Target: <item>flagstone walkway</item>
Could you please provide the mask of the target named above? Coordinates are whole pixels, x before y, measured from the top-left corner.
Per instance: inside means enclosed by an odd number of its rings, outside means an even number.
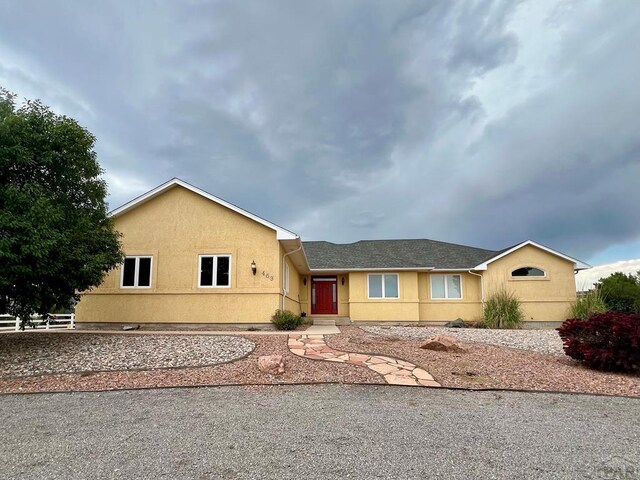
[[[357,365],[368,368],[382,375],[388,384],[401,385],[435,387],[441,386],[428,372],[412,363],[386,356],[355,353],[337,351],[327,345],[323,335],[303,334],[290,334],[288,340],[288,347],[292,353],[304,358]]]

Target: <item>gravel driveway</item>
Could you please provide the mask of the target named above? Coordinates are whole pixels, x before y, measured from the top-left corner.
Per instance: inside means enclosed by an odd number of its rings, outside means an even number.
[[[638,473],[640,462],[637,447],[640,442],[640,399],[510,392],[467,392],[397,387],[326,385],[249,388],[236,387],[0,396],[0,410],[12,413],[4,416],[0,434],[0,478],[31,479],[137,478],[142,479],[176,478],[195,479],[475,479],[529,479],[638,478],[615,476],[607,469],[627,465]]]
[[[515,348],[543,353],[564,355],[562,343],[557,331],[553,329],[503,330],[494,329],[427,327],[409,327],[363,326],[362,329],[370,333],[387,336],[417,338],[426,338],[440,334],[452,336],[463,342],[480,343],[504,347]]]
[[[244,356],[251,352],[255,345],[247,338],[230,336],[174,335],[96,334],[74,333],[21,333],[0,335],[0,377],[10,377],[58,373],[129,370],[212,365],[230,361]]]

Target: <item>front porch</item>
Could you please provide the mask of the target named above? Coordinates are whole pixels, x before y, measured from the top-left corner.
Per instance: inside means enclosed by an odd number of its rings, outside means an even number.
[[[300,308],[316,325],[321,324],[351,325],[349,310],[349,273],[333,273],[320,275],[301,275],[299,298]]]

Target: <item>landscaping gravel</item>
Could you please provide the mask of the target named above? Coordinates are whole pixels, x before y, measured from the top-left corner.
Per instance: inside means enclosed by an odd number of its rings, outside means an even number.
[[[368,369],[353,365],[342,364],[304,359],[293,354],[287,349],[287,335],[256,335],[245,341],[256,345],[254,349],[248,356],[232,362],[211,366],[145,370],[92,372],[86,373],[71,373],[35,376],[0,377],[0,393],[12,392],[77,391],[185,386],[245,384],[250,389],[260,389],[262,384],[289,384],[319,382],[360,383],[385,384],[382,376]],[[260,355],[282,354],[285,361],[285,373],[281,375],[270,375],[258,370],[258,359]],[[244,337],[226,337],[245,340]],[[199,339],[202,335],[193,335]]]
[[[411,362],[426,370],[444,387],[514,389],[597,393],[611,395],[624,395],[640,397],[640,375],[598,371],[587,368],[566,356],[554,355],[478,343],[463,343],[468,353],[439,352],[421,349],[423,338],[375,335],[356,327],[341,327],[341,335],[326,336],[328,346],[343,351],[385,355]],[[287,335],[251,335],[242,336],[230,336],[225,338],[245,341],[256,346],[246,357],[227,363],[210,366],[186,366],[182,367],[76,373],[62,373],[12,377],[0,376],[0,392],[23,392],[98,390],[206,385],[243,384],[246,389],[259,391],[266,384],[324,383],[330,382],[384,384],[384,377],[369,369],[354,365],[301,358],[287,350]],[[263,355],[281,354],[285,361],[285,374],[271,375],[258,370],[258,358]],[[0,346],[0,366],[7,368],[7,344]],[[59,334],[42,333],[40,338],[55,341]],[[51,346],[49,356],[56,355],[56,344],[46,344]],[[98,337],[105,338],[124,336],[104,334]],[[160,338],[164,335],[147,335],[146,338]],[[194,340],[207,337],[193,335]],[[127,339],[141,336],[128,335]],[[15,354],[10,361],[16,361]]]
[[[611,395],[624,395],[640,397],[640,374],[634,373],[604,372],[588,368],[567,356],[553,355],[512,348],[507,348],[477,343],[462,343],[468,353],[459,353],[427,350],[420,348],[425,342],[423,338],[391,336],[383,336],[367,332],[357,327],[340,327],[342,334],[328,337],[327,344],[332,348],[343,351],[352,351],[382,354],[398,358],[415,364],[426,370],[444,387],[485,388],[595,393]]]
[[[57,333],[20,333],[0,335],[0,377],[10,377],[59,373],[131,370],[213,365],[226,362],[246,356],[254,349],[254,343],[244,337],[230,336],[103,334]]]
[[[504,347],[521,349],[543,353],[564,355],[562,343],[557,331],[553,329],[508,330],[467,328],[421,327],[362,326],[362,329],[370,333],[387,336],[411,338],[427,338],[437,335],[447,335],[455,338],[463,342],[480,343]]]

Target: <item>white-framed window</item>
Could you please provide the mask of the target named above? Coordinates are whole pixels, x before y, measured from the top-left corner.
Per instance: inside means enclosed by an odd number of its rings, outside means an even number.
[[[434,299],[462,299],[462,282],[461,275],[457,274],[450,274],[442,275],[432,274],[430,276],[431,298]]]
[[[198,286],[202,288],[226,288],[230,287],[231,255],[199,255],[199,265]]]
[[[398,274],[368,274],[368,298],[373,299],[379,298],[394,299],[399,299],[399,279]]]
[[[516,269],[511,272],[511,277],[545,277],[546,275],[545,271],[541,269],[536,267],[527,266]]]
[[[126,256],[122,265],[121,274],[121,288],[151,288],[152,270],[152,256]]]
[[[288,263],[285,260],[284,264],[283,277],[283,289],[285,293],[289,293],[290,283],[290,271]]]

